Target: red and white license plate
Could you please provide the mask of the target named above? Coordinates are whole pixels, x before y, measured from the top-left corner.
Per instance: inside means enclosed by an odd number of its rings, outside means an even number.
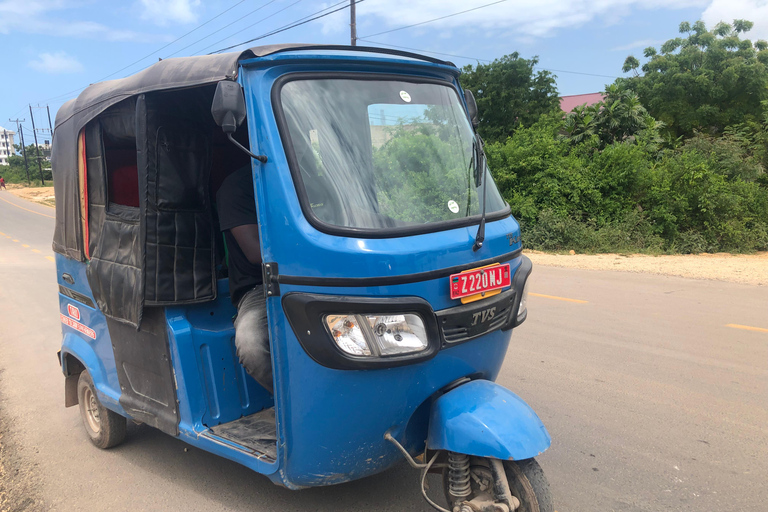
[[[511,282],[510,264],[496,264],[469,270],[459,273],[450,276],[450,287],[451,299],[462,299],[462,303],[471,302],[475,300],[479,300],[490,295],[496,295],[502,288],[510,286]]]

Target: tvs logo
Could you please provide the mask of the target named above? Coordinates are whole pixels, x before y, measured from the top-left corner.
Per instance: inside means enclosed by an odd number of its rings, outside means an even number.
[[[81,317],[80,316],[80,312],[78,308],[68,303],[67,308],[68,315],[74,319],[79,321]]]
[[[478,321],[481,323],[484,323],[494,318],[496,311],[496,306],[488,309],[473,314],[473,322],[470,324],[473,326],[477,325]]]

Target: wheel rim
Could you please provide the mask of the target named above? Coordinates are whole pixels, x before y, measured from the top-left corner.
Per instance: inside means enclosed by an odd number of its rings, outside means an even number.
[[[85,419],[89,428],[94,432],[99,434],[101,425],[100,420],[99,406],[95,395],[92,390],[87,388],[84,393]]]

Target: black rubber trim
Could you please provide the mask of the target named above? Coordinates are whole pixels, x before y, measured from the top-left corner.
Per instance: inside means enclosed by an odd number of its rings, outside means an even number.
[[[337,226],[323,222],[312,212],[296,157],[280,99],[281,90],[286,83],[297,80],[320,79],[348,79],[366,81],[394,80],[413,83],[431,83],[452,88],[457,94],[463,106],[463,97],[455,84],[449,81],[425,77],[415,77],[411,75],[404,75],[376,73],[324,72],[297,72],[284,75],[275,80],[271,93],[271,100],[284,150],[289,166],[304,217],[317,230],[330,235],[373,239],[390,238],[417,235],[476,225],[480,223],[482,215],[478,214],[460,219],[437,222],[414,226],[377,229],[368,229]],[[511,215],[511,208],[507,203],[501,211],[486,213],[486,223],[506,218]]]
[[[308,355],[319,364],[330,368],[348,370],[361,370],[397,367],[428,360],[435,356],[440,349],[442,337],[438,328],[436,318],[431,306],[427,301],[419,297],[390,297],[392,298],[323,295],[294,292],[285,295],[282,304],[289,322],[299,342]],[[354,356],[346,353],[337,346],[323,321],[324,316],[330,314],[369,314],[372,313],[414,313],[419,315],[424,322],[429,346],[422,352],[396,356]]]
[[[342,51],[361,52],[376,53],[390,55],[407,57],[426,62],[448,66],[455,68],[454,73],[458,76],[460,71],[453,62],[439,59],[420,54],[399,50],[379,47],[365,46],[335,45],[308,45],[283,48],[265,55],[257,57],[244,57],[243,60],[252,60],[257,61],[261,58],[281,53],[323,50]],[[268,65],[275,65],[272,61]]]
[[[517,293],[512,306],[512,315],[509,323],[501,329],[507,331],[508,330],[519,325],[527,319],[527,309],[522,318],[517,319],[517,313],[522,297],[525,284],[532,271],[532,262],[528,257],[523,255],[522,258],[521,264],[515,273],[512,283],[512,289],[516,290]]]
[[[447,277],[453,274],[474,268],[512,260],[521,254],[522,249],[516,250],[499,256],[442,269],[402,275],[359,278],[314,277],[308,276],[278,275],[278,281],[282,284],[327,287],[362,287],[387,286],[426,281]]]
[[[81,303],[91,308],[95,308],[93,301],[85,295],[81,293],[66,287],[59,285],[59,292],[64,295],[73,300]]]

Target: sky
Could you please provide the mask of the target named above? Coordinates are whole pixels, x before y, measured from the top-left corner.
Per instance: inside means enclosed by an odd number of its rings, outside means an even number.
[[[131,75],[162,58],[205,54],[267,34],[273,30],[346,6],[349,1],[273,0],[0,0],[0,45],[3,57],[0,78],[0,127],[17,130],[8,119],[24,118],[25,137],[31,138],[30,103],[37,128],[48,128],[47,105],[53,121],[58,108],[90,83]],[[359,45],[400,47],[452,61],[459,66],[483,63],[517,51],[524,58],[538,57],[538,68],[553,71],[561,96],[600,91],[620,75],[624,59],[632,53],[643,62],[642,51],[677,36],[680,22],[704,20],[710,27],[722,20],[747,19],[756,23],[748,38],[768,40],[768,0],[363,0],[356,4]],[[349,9],[345,9],[230,51],[263,44],[296,43],[349,44]]]

